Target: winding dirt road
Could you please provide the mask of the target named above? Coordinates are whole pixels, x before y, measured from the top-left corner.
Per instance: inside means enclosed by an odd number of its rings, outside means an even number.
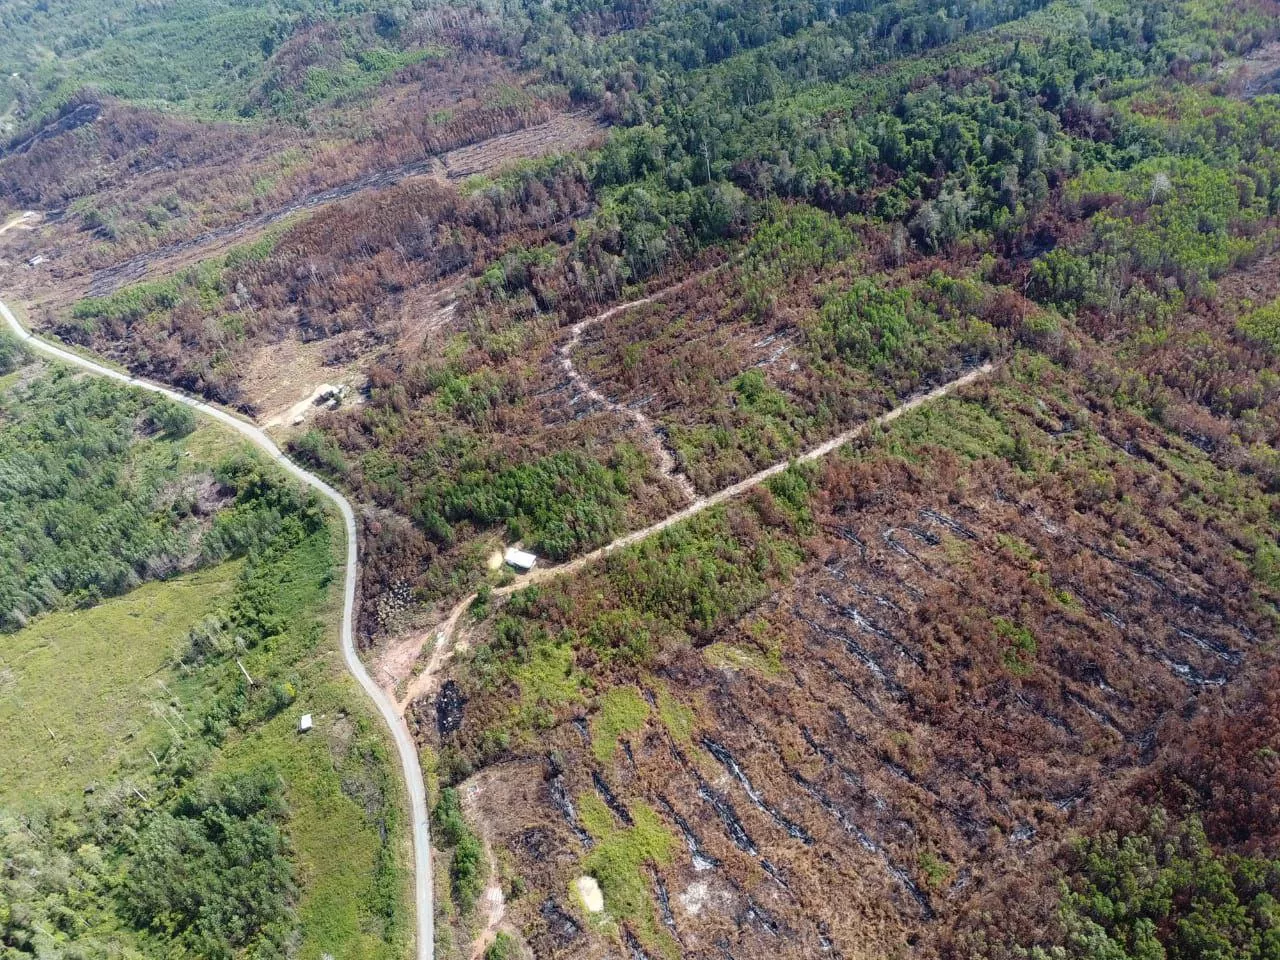
[[[417,960],[434,960],[434,944],[431,857],[427,803],[416,745],[396,702],[371,678],[357,654],[354,642],[355,593],[358,573],[358,544],[354,513],[348,501],[325,481],[299,467],[282,453],[275,443],[258,427],[219,408],[165,386],[134,377],[102,365],[35,336],[24,327],[7,305],[0,301],[0,314],[13,334],[37,352],[90,373],[163,396],[187,406],[234,430],[267,454],[282,469],[329,500],[338,508],[344,520],[347,549],[341,631],[341,646],[346,667],[372,701],[393,736],[410,801],[413,838]]]
[[[696,489],[687,475],[680,470],[675,454],[669,446],[662,430],[642,410],[615,401],[602,394],[575,365],[573,353],[580,344],[585,331],[623,313],[644,305],[661,302],[671,295],[725,270],[741,257],[736,257],[731,260],[688,276],[684,279],[647,296],[614,306],[598,314],[580,320],[571,327],[569,337],[557,350],[560,366],[580,396],[626,419],[630,419],[643,435],[643,441],[663,473],[681,492],[686,501],[697,500]]]
[[[696,491],[692,482],[679,468],[676,458],[664,441],[657,427],[643,411],[610,399],[602,393],[577,369],[572,354],[581,341],[582,335],[587,328],[640,305],[654,302],[655,298],[650,297],[622,304],[593,317],[578,322],[571,329],[571,337],[559,348],[560,366],[580,395],[620,416],[632,420],[643,434],[645,444],[656,461],[662,473],[677,486],[686,500],[696,500]]]

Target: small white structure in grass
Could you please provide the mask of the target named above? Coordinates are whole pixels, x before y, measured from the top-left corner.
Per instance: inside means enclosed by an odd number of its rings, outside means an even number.
[[[311,730],[313,726],[313,722],[312,715],[308,713],[301,716],[298,727],[298,733],[305,733]]]
[[[528,572],[532,570],[538,560],[534,554],[508,546],[504,554],[504,560],[510,566],[522,572]]]

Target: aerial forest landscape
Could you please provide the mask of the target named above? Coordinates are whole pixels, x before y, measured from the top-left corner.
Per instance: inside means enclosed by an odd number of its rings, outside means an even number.
[[[1280,1],[1240,0],[0,0],[0,960],[1280,960]]]

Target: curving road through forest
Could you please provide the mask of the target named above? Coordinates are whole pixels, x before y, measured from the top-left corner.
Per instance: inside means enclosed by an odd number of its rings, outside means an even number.
[[[355,595],[358,572],[358,545],[354,513],[348,501],[336,489],[291,461],[260,428],[219,408],[168,387],[117,371],[39,338],[26,329],[7,305],[0,301],[0,314],[13,334],[35,351],[93,374],[160,395],[187,406],[233,429],[267,454],[282,469],[329,500],[338,508],[344,520],[347,548],[341,632],[341,646],[346,667],[375,705],[393,736],[409,796],[413,834],[415,903],[417,916],[415,957],[419,960],[434,960],[433,913],[428,811],[424,783],[415,742],[394,701],[372,680],[356,651],[354,640]]]

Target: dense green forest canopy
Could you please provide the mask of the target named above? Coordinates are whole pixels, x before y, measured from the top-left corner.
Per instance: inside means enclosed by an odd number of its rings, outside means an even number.
[[[365,43],[356,42],[366,19],[373,25],[376,5],[355,0],[272,0],[266,3],[246,3],[235,0],[190,0],[152,4],[116,1],[85,3],[78,0],[19,0],[0,9],[0,59],[6,67],[0,90],[3,109],[19,108],[24,114],[40,117],[86,86],[139,103],[179,109],[200,116],[235,116],[247,110],[252,89],[263,82],[273,50],[301,27],[326,18],[343,23],[354,48],[349,66],[339,68],[356,80],[362,73],[376,80],[404,63],[401,45],[384,43],[373,29]],[[394,8],[386,8],[383,34],[394,34]]]
[[[243,553],[253,545],[268,542],[298,505],[265,480],[246,492],[234,463],[193,462],[185,441],[196,427],[195,415],[187,408],[165,398],[122,389],[110,383],[60,368],[0,392],[0,630],[16,630],[38,613],[68,605],[87,605],[121,594],[143,582]],[[0,341],[0,349],[20,357],[8,339]]]
[[[199,535],[194,486],[169,498],[162,490],[179,482],[179,451],[174,443],[192,431],[195,417],[187,410],[163,399],[149,400],[67,371],[0,395],[0,597],[0,627],[11,630],[23,625],[30,617],[65,602],[88,603],[124,592],[147,577],[182,568]],[[158,443],[139,442],[139,433],[156,435]]]
[[[1196,960],[1213,957],[1272,957],[1280,948],[1280,859],[1219,854],[1209,843],[1198,820],[1176,824],[1158,807],[1142,830],[1123,836],[1112,833],[1079,841],[1070,855],[1072,877],[1064,893],[1063,918],[1068,944],[1065,949],[1032,951],[1033,960],[1061,957],[1168,958],[1172,960]]]

